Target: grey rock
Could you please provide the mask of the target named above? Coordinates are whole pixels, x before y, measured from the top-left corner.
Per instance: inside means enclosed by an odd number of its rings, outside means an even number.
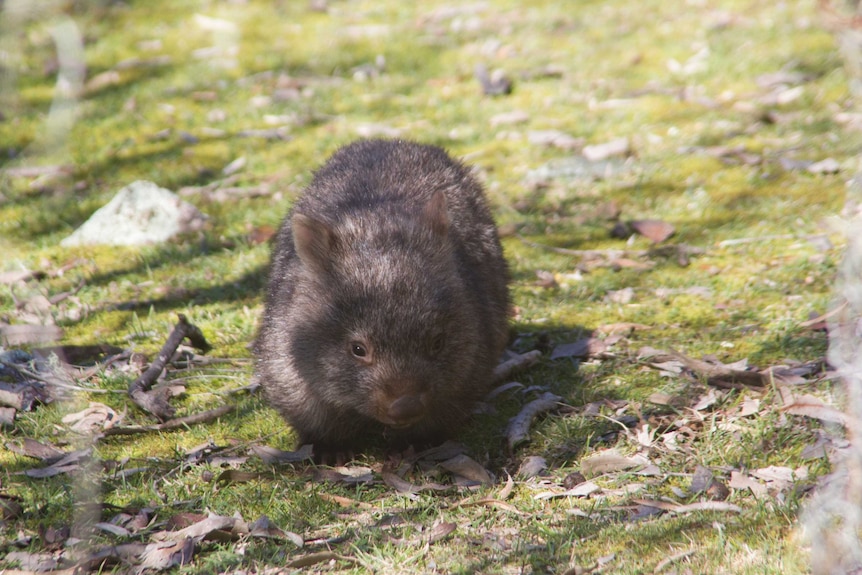
[[[201,229],[207,220],[207,216],[172,192],[148,181],[136,181],[120,190],[109,203],[99,209],[81,226],[70,235],[61,241],[61,245],[65,247],[85,245],[137,245],[152,244],[164,242],[179,234]]]

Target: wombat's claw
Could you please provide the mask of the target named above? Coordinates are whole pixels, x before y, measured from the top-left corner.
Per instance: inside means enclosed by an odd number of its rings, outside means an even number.
[[[353,450],[341,450],[325,448],[318,449],[314,448],[314,462],[320,465],[331,466],[342,466],[355,459],[355,454]]]

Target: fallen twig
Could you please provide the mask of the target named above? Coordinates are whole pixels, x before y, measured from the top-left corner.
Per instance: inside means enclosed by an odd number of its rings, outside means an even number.
[[[541,356],[541,351],[537,350],[532,351],[522,354],[499,364],[495,369],[493,373],[493,382],[500,382],[508,378],[512,373],[526,368],[536,363]]]
[[[517,415],[510,419],[506,431],[506,435],[510,451],[528,436],[530,426],[535,417],[540,414],[557,408],[562,398],[550,392],[545,392],[539,398],[532,401],[525,405]]]
[[[742,509],[738,506],[724,501],[708,501],[698,502],[691,504],[676,504],[663,501],[647,499],[634,499],[633,503],[640,505],[656,508],[665,511],[678,514],[686,513],[696,511],[716,511],[741,513]]]
[[[647,255],[648,250],[622,250],[618,249],[596,250],[578,250],[558,247],[540,243],[529,240],[518,234],[516,237],[523,243],[528,246],[566,255],[578,256],[587,259],[595,259],[599,258],[606,259],[617,259],[623,257],[641,257]]]
[[[806,321],[801,322],[799,325],[801,327],[809,327],[817,324],[826,321],[835,315],[843,311],[848,304],[849,303],[845,301],[831,310],[825,313]]]
[[[237,406],[232,405],[225,405],[207,411],[168,420],[162,423],[142,426],[128,426],[107,428],[102,432],[104,436],[125,435],[129,435],[159,431],[171,430],[214,420],[235,410]]]
[[[780,234],[776,235],[768,235],[752,237],[739,238],[724,240],[718,243],[718,247],[724,247],[777,240],[798,240],[802,239],[809,240],[828,238],[827,234]]]
[[[704,249],[683,244],[660,246],[644,250],[627,250],[617,249],[595,250],[580,250],[556,247],[532,241],[520,235],[516,235],[522,243],[528,246],[561,254],[580,257],[586,260],[592,260],[599,259],[611,262],[627,258],[660,257],[677,257],[680,264],[684,266],[688,264],[688,256],[706,253]]]
[[[22,166],[5,168],[0,170],[0,174],[13,178],[29,178],[50,175],[65,175],[73,173],[73,167],[66,165],[47,165],[43,166]]]
[[[671,349],[668,354],[674,359],[680,362],[688,369],[699,375],[705,376],[710,384],[722,387],[721,382],[731,383],[736,382],[755,387],[763,387],[769,383],[769,375],[755,371],[747,371],[734,369],[721,365],[715,365],[704,361],[691,358],[681,353]]]
[[[170,392],[167,388],[163,388],[151,391],[153,385],[182,341],[188,338],[193,347],[205,352],[211,349],[199,328],[189,323],[184,314],[178,314],[179,321],[163,346],[155,360],[144,373],[129,385],[128,393],[133,402],[141,408],[163,422],[172,418],[175,412],[174,408],[168,402]]]
[[[674,562],[684,559],[690,556],[695,553],[695,549],[684,551],[665,558],[657,564],[653,571],[655,574],[659,573]]]

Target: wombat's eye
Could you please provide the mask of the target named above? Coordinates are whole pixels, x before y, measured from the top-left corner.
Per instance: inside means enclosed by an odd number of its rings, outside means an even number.
[[[441,333],[434,336],[431,342],[430,351],[432,355],[439,355],[443,351],[446,342],[445,335]]]
[[[350,354],[356,359],[363,363],[371,363],[372,358],[370,349],[367,345],[361,342],[354,341],[349,344]]]

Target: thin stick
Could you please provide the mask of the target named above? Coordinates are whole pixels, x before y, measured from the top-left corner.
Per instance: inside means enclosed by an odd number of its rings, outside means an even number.
[[[684,551],[668,557],[658,563],[654,569],[653,573],[657,574],[664,570],[668,566],[675,562],[686,558],[695,553],[695,550],[690,550]]]
[[[520,235],[515,236],[523,243],[528,246],[561,254],[581,257],[585,259],[599,259],[616,260],[621,258],[662,257],[668,257],[676,255],[681,258],[691,255],[700,255],[706,253],[704,249],[682,244],[676,244],[661,246],[656,246],[647,250],[624,250],[618,249],[596,250],[579,250],[556,247],[532,241]]]
[[[129,426],[108,428],[103,431],[103,436],[126,435],[130,435],[150,432],[155,431],[162,431],[175,429],[211,421],[229,413],[236,409],[236,405],[224,405],[214,409],[182,417],[171,419],[162,423],[142,426]]]
[[[617,259],[621,257],[641,257],[648,254],[648,250],[621,250],[617,249],[599,250],[577,250],[557,247],[532,241],[527,239],[521,235],[517,235],[518,239],[523,243],[528,246],[546,250],[566,255],[570,255],[582,257],[590,259],[601,258]]]
[[[211,349],[199,328],[189,323],[184,314],[178,314],[179,320],[156,358],[145,372],[129,385],[128,393],[133,402],[145,411],[151,414],[164,423],[173,417],[175,410],[168,402],[170,391],[166,388],[150,391],[152,387],[183,340],[187,337],[194,347],[205,352]]]
[[[827,238],[827,234],[811,234],[807,235],[791,234],[781,234],[777,235],[768,235],[753,237],[740,238],[724,240],[718,243],[718,247],[728,247],[738,245],[778,240],[789,240],[804,239],[809,240]]]

